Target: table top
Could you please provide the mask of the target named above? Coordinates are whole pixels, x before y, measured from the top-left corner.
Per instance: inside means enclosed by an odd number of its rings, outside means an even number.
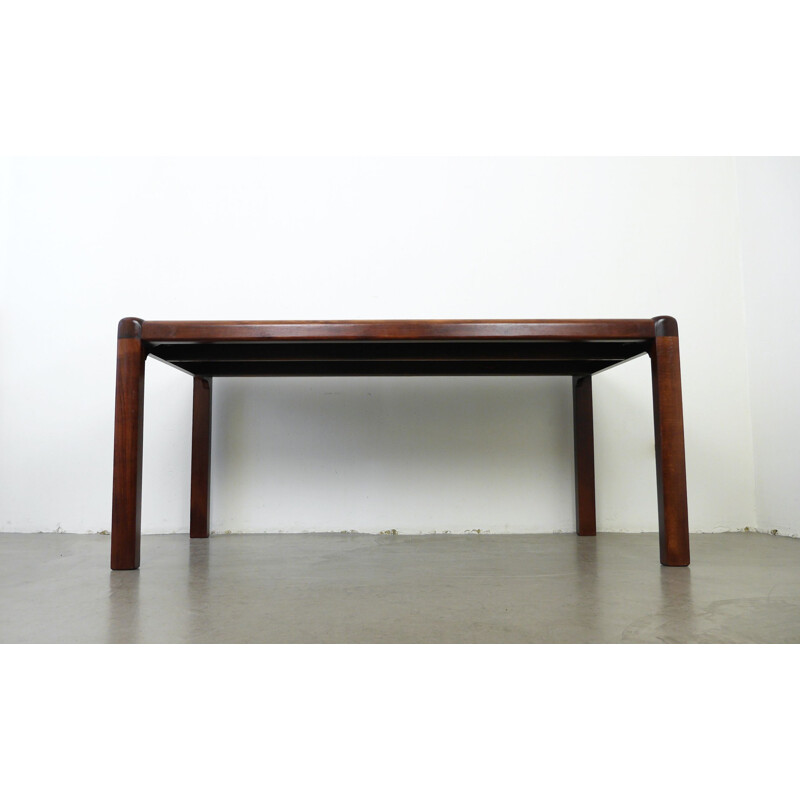
[[[677,324],[671,316],[644,319],[581,319],[539,320],[533,319],[266,321],[152,321],[129,317],[120,321],[118,334],[120,338],[140,337],[146,354],[195,375],[207,376],[350,375],[590,375],[647,352],[655,336],[677,336]]]

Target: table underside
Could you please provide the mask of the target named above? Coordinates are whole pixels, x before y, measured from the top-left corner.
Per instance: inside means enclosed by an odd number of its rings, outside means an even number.
[[[530,341],[508,340],[483,341],[475,340],[443,341],[381,341],[294,342],[278,341],[239,342],[146,342],[146,350],[149,355],[194,375],[210,376],[331,376],[498,375],[587,375],[599,372],[647,352],[648,339],[619,341]]]

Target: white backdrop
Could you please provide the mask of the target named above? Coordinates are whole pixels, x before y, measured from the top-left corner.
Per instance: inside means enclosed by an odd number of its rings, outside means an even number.
[[[326,160],[210,159],[8,160],[2,163],[2,316],[0,320],[1,530],[99,531],[110,526],[116,321],[129,314],[152,319],[535,318],[676,316],[681,334],[691,530],[730,530],[756,525],[753,449],[746,358],[736,172],[733,159],[429,159]],[[442,531],[541,532],[574,529],[570,392],[567,378],[232,379],[215,381],[211,527],[216,531]],[[657,522],[649,362],[646,356],[595,378],[598,526],[603,530],[656,530]],[[147,362],[142,530],[146,533],[188,530],[191,378],[151,359]]]
[[[800,536],[800,378],[797,340],[797,311],[800,298],[800,158],[737,158],[742,232],[742,259],[745,280],[746,314],[755,458],[757,517],[759,527],[785,535]]]

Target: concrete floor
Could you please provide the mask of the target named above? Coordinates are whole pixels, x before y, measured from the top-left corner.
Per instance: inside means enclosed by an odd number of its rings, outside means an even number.
[[[332,534],[223,535],[192,541],[185,535],[143,536],[141,570],[114,573],[109,570],[109,536],[62,534],[0,534],[0,642],[417,642],[544,643],[623,642],[800,642],[800,540],[753,533],[693,534],[691,568],[660,567],[656,534],[600,534],[596,539],[565,535],[390,535]]]

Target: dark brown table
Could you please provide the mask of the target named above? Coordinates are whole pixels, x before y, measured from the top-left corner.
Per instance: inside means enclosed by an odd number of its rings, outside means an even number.
[[[690,563],[678,330],[673,317],[662,316],[650,319],[545,320],[240,321],[146,321],[136,318],[121,319],[118,329],[111,560],[112,570],[137,569],[140,562],[140,526],[145,359],[150,355],[194,376],[190,537],[203,538],[209,536],[209,502],[212,378],[232,376],[411,376],[538,375],[568,376],[572,378],[577,532],[582,537],[596,534],[592,391],[592,375],[646,353],[651,358],[661,564],[682,567]]]

